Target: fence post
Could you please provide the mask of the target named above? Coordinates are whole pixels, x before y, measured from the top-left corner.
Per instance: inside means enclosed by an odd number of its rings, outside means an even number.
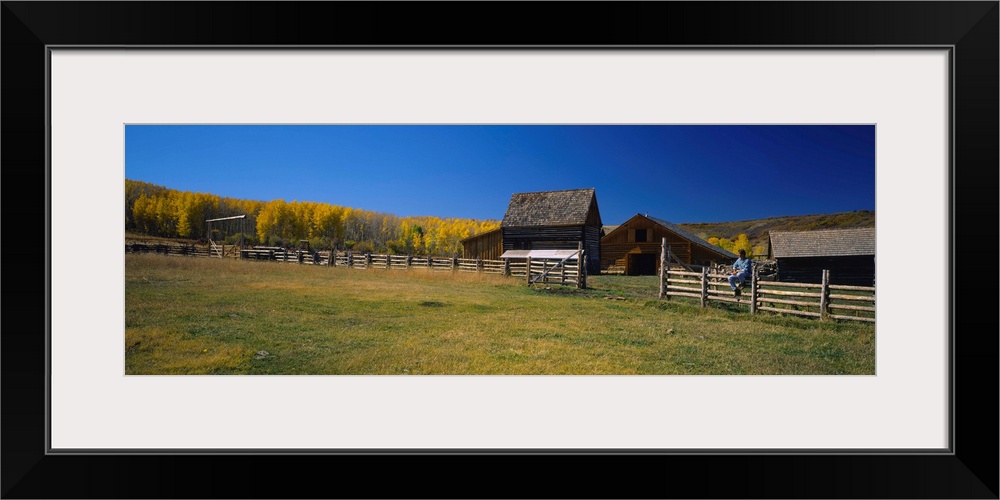
[[[578,253],[577,272],[577,287],[584,289],[586,288],[586,273],[587,267],[585,264],[585,253],[583,249],[583,245],[582,242],[578,244],[578,248],[579,254]]]
[[[411,254],[407,254],[405,262],[405,269],[409,270],[412,264],[412,256]]]
[[[659,291],[658,298],[662,300],[665,296],[665,279],[666,275],[665,271],[667,259],[666,254],[667,246],[665,237],[663,237],[661,243],[660,267],[659,278]]]
[[[483,263],[481,258],[477,256],[476,263],[476,267],[477,273],[482,273],[483,271]]]
[[[531,285],[531,271],[530,267],[531,265],[531,261],[530,257],[526,257],[525,265],[526,269],[526,281],[529,286]]]
[[[429,253],[427,256],[427,265],[428,269],[432,269],[433,267],[433,258]]]
[[[758,270],[755,265],[751,277],[751,286],[750,309],[750,313],[755,315],[757,306],[758,275]]]
[[[283,249],[283,258],[282,260],[283,262],[287,262],[287,248],[285,249]]]
[[[365,253],[365,263],[366,269],[371,269],[372,267],[372,256],[370,252]]]
[[[504,264],[503,275],[503,276],[508,277],[511,275],[510,266],[510,260],[509,258],[507,259],[503,259]]]
[[[346,254],[347,260],[346,258],[347,263],[347,267],[350,268],[353,266],[353,253],[349,251],[348,250]]]
[[[829,270],[824,269],[822,272],[822,277],[820,299],[820,319],[824,320],[828,319],[828,312],[827,312],[829,301]]]
[[[670,297],[669,286],[669,274],[671,267],[670,258],[671,250],[671,246],[667,244],[666,249],[664,256],[665,265],[665,269],[663,277],[663,281],[664,299],[669,301]],[[664,237],[664,244],[666,240]]]
[[[707,271],[707,267],[702,267],[701,274],[701,306],[702,308],[706,307],[707,301]]]

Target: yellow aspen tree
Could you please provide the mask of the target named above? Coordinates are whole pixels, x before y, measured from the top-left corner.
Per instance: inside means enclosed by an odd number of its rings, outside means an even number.
[[[417,230],[412,233],[412,243],[413,253],[418,254],[426,254],[426,248],[424,247],[423,234]]]
[[[283,213],[286,209],[286,204],[284,200],[279,199],[264,204],[257,217],[256,229],[259,241],[263,242],[267,242],[269,236],[283,237],[282,232],[283,230],[281,226],[285,217]]]
[[[748,257],[753,257],[752,246],[746,233],[740,233],[736,238],[732,245],[732,251],[737,254],[739,250],[743,250],[747,253]]]
[[[157,212],[158,232],[164,236],[176,236],[176,213],[173,206],[176,204],[174,192],[168,191],[157,200]]]
[[[181,196],[178,200],[175,206],[175,210],[177,223],[176,228],[178,235],[182,237],[190,237],[192,232],[191,215],[191,204],[192,200],[190,198]]]
[[[151,230],[150,223],[148,216],[149,207],[151,206],[150,199],[144,192],[134,201],[132,208],[132,217],[135,228],[138,231],[145,234],[150,234]]]

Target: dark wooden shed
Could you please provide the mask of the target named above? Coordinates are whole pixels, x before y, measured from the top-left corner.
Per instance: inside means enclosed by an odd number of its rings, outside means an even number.
[[[517,193],[512,196],[501,224],[503,250],[546,250],[567,249],[576,250],[581,243],[585,252],[587,272],[591,274],[599,273],[601,260],[600,233],[602,225],[594,188],[583,189],[522,193]]]
[[[820,283],[823,269],[830,269],[830,283],[835,284],[873,286],[875,279],[875,228],[839,229],[807,231],[770,231],[769,236],[769,259],[776,261],[777,281],[794,282]]]
[[[601,239],[602,255],[602,271],[622,273],[632,275],[650,275],[659,273],[660,257],[663,237],[667,239],[667,243],[674,258],[672,262],[703,265],[721,262],[729,263],[738,258],[736,254],[715,246],[695,235],[667,221],[641,214],[637,214],[625,222],[617,226]]]

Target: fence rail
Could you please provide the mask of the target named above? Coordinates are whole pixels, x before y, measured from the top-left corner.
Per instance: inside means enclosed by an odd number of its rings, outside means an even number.
[[[125,246],[125,253],[156,253],[166,255],[174,255],[195,256],[208,257],[213,256],[213,250],[209,247],[204,247],[200,248],[194,245],[172,244],[174,245],[160,244],[134,243],[127,243]]]
[[[362,269],[392,269],[396,270],[419,269],[464,273],[491,274],[524,278],[531,282],[584,286],[586,282],[586,272],[581,259],[532,259],[529,264],[523,259],[510,259],[498,260],[406,255],[379,254],[326,251],[294,250],[277,247],[266,247],[258,246],[240,250],[237,246],[196,247],[192,245],[127,243],[125,247],[126,253],[154,252],[168,255],[217,256],[223,253],[228,257],[323,266]]]
[[[664,238],[662,242],[660,274],[660,299],[670,300],[672,296],[698,299],[702,308],[713,302],[719,302],[747,306],[751,315],[761,311],[817,318],[823,320],[832,319],[871,322],[875,322],[875,287],[830,284],[830,270],[823,270],[818,283],[786,283],[760,279],[756,267],[749,281],[742,286],[740,294],[734,293],[728,281],[729,275],[717,271],[709,267],[701,267],[699,272],[678,268],[672,269],[667,257],[670,251]]]
[[[836,285],[829,284],[829,270],[824,270],[819,283],[788,283],[760,280],[756,273],[743,285],[743,290],[739,295],[735,295],[728,282],[729,275],[704,271],[702,273],[665,269],[661,277],[663,284],[660,298],[682,297],[699,299],[703,308],[713,301],[747,306],[752,314],[761,311],[815,318],[875,322],[875,287]],[[690,278],[697,275],[697,279]]]
[[[668,264],[661,267],[659,298],[669,300],[673,297],[697,298],[703,308],[714,301],[748,307],[751,314],[763,311],[814,318],[874,322],[876,310],[875,287],[829,284],[829,270],[824,270],[819,283],[788,283],[764,280],[754,273],[740,295],[734,295],[728,283],[728,275],[717,272],[710,267],[688,266],[701,272],[678,268],[674,269]],[[570,285],[586,288],[586,270],[582,253],[568,259],[494,260],[383,254],[354,254],[350,252],[318,252],[270,247],[256,247],[235,252],[228,245],[216,252],[209,247],[175,244],[125,243],[125,253],[152,252],[167,255],[198,256],[208,257],[222,254],[228,257],[361,269],[416,269],[468,273],[495,274],[524,279],[529,285],[534,283]]]

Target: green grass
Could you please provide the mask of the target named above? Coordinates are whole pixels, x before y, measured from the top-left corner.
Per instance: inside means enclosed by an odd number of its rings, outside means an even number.
[[[497,276],[414,270],[361,270],[266,262],[246,262],[175,256],[126,254],[124,354],[127,374],[404,374],[493,375],[581,374],[650,375],[689,374],[874,374],[875,346],[874,326],[763,314],[754,315],[716,306],[704,309],[682,300],[657,301],[657,277],[589,276],[587,290],[556,285],[526,286],[522,280]]]

